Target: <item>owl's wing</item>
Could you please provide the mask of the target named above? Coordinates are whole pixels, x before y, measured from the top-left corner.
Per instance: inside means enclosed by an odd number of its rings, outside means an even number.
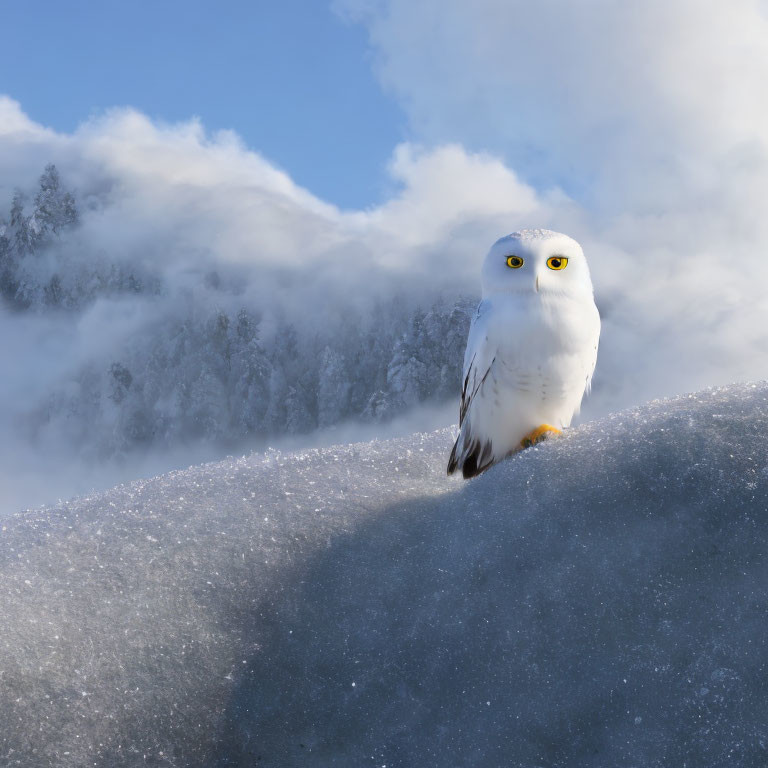
[[[496,360],[496,348],[488,343],[488,321],[491,307],[487,301],[483,301],[479,306],[471,325],[465,354],[460,407],[460,432],[449,458],[448,473],[451,474],[460,468],[464,477],[470,477],[481,472],[493,463],[492,447],[489,441],[474,433],[469,417],[470,409],[475,398],[481,395],[483,387],[492,370]]]
[[[590,350],[588,366],[588,373],[586,379],[585,394],[589,394],[591,390],[593,376],[596,366],[600,333],[601,331],[601,319],[597,308],[595,305],[591,320],[592,338],[592,347]]]
[[[486,301],[482,301],[478,307],[471,323],[464,360],[461,398],[459,416],[459,427],[463,425],[468,410],[474,397],[480,390],[488,375],[495,360],[495,350],[490,350],[487,341],[487,318],[490,311],[490,304]]]
[[[593,376],[596,366],[601,326],[601,320],[597,307],[593,304],[585,316],[581,320],[582,325],[588,330],[588,336],[589,340],[585,349],[585,353],[583,363],[585,374],[585,385],[583,395],[588,395],[591,390]],[[578,413],[581,405],[581,400],[576,409],[576,413]]]

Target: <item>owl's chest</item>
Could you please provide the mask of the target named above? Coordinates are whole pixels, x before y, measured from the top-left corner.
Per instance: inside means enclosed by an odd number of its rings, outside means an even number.
[[[494,367],[497,385],[519,391],[548,391],[554,393],[560,390],[569,390],[575,381],[581,381],[584,375],[581,362],[587,351],[589,340],[576,308],[568,305],[549,305],[543,302],[531,302],[521,305],[513,305],[498,313],[488,328],[487,342],[494,353],[496,363]]]
[[[504,357],[511,356],[545,360],[552,356],[576,352],[587,343],[587,329],[582,308],[570,302],[542,301],[531,300],[516,302],[495,310],[486,330],[487,342],[502,353]]]

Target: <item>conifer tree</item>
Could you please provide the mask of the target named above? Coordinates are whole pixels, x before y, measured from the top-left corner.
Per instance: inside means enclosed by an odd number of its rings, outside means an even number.
[[[73,195],[62,187],[60,176],[56,166],[50,162],[46,167],[39,180],[39,189],[35,198],[35,208],[33,217],[38,229],[39,236],[43,237],[50,232],[57,235],[64,229],[75,225],[79,219]]]

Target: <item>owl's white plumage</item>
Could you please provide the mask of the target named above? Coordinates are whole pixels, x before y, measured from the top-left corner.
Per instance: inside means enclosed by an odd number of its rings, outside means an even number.
[[[460,432],[449,461],[448,473],[459,470],[469,478],[521,448],[521,440],[543,424],[561,429],[569,425],[590,385],[596,362],[600,328],[600,321],[586,259],[579,244],[568,236],[548,230],[524,230],[499,239],[491,248],[482,267],[482,300],[472,321],[464,361],[460,415]],[[567,262],[564,268],[552,269],[547,260],[561,258]],[[508,259],[513,256],[524,261],[519,268],[508,267]]]

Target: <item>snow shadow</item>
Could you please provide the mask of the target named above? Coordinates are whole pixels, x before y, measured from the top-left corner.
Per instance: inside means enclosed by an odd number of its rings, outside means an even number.
[[[454,494],[397,503],[338,537],[297,572],[292,584],[263,603],[244,631],[258,643],[232,693],[213,766],[595,766],[764,766],[768,761],[768,697],[766,623],[768,616],[768,447],[763,435],[766,419],[765,391],[744,391],[684,398],[616,419],[498,467]]]

